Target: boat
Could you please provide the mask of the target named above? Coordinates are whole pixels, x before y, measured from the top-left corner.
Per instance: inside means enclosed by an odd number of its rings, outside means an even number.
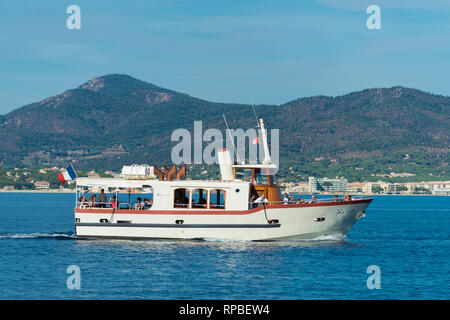
[[[186,175],[186,164],[179,169],[174,163],[170,169],[144,165],[124,166],[120,178],[80,177],[76,178],[76,202],[74,212],[76,236],[80,239],[98,239],[102,238],[123,239],[205,239],[259,241],[312,239],[322,236],[345,236],[359,219],[365,215],[365,210],[374,198],[365,198],[347,197],[343,199],[324,199],[299,202],[283,201],[276,173],[277,165],[271,162],[263,119],[259,119],[265,157],[261,163],[236,163],[231,160],[231,151],[226,148],[216,151],[220,168],[220,180],[187,180],[182,178]],[[103,189],[110,199],[107,203],[89,203],[82,196]],[[132,197],[136,197],[137,192],[141,201],[132,201]],[[142,201],[142,196],[152,200]],[[265,200],[257,202],[256,198]]]

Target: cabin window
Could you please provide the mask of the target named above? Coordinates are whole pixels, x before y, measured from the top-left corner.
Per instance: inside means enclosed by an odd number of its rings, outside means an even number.
[[[190,194],[189,189],[181,188],[179,188],[174,190],[174,208],[189,208],[189,202]]]
[[[258,185],[272,185],[277,184],[277,179],[276,175],[272,175],[268,174],[269,172],[269,170],[263,170],[255,169],[255,179],[254,183]]]
[[[267,175],[261,174],[255,174],[255,181],[254,183],[258,185],[266,185],[268,184],[268,180]]]
[[[194,189],[192,193],[192,208],[201,208],[205,209],[207,208],[207,204],[208,192],[206,189]]]
[[[265,169],[254,169],[254,174],[255,178],[254,183],[258,185],[269,185],[269,184],[274,182],[273,177],[274,176],[269,176],[269,170]],[[270,178],[270,182],[269,180]]]
[[[272,184],[274,185],[278,185],[277,175],[275,174],[276,175],[271,175],[270,178]]]
[[[225,209],[226,197],[226,191],[219,189],[214,189],[210,191],[210,208],[213,209]]]
[[[240,180],[247,181],[252,181],[252,169],[247,169],[237,168],[235,172],[235,178]]]

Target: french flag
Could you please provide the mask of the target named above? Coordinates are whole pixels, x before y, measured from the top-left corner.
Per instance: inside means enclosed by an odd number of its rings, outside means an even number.
[[[251,140],[251,144],[258,144],[259,142],[259,137],[255,137],[257,138],[252,138]]]
[[[75,180],[77,178],[77,174],[71,164],[69,167],[58,175],[58,178],[61,182],[63,185],[67,181]]]

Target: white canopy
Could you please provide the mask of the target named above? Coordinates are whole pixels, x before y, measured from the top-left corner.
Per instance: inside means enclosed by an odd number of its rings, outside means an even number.
[[[152,180],[130,180],[126,179],[104,178],[93,178],[79,177],[76,181],[78,186],[94,187],[113,188],[141,188],[144,186],[150,186],[159,180],[154,179]]]
[[[168,186],[193,187],[229,187],[247,185],[249,184],[249,182],[237,180],[233,181],[207,180],[184,180],[162,181],[157,180],[159,179],[145,180],[131,180],[127,179],[105,178],[94,178],[80,177],[76,179],[77,186],[112,188],[141,188],[149,186],[154,187],[159,187],[163,185]]]

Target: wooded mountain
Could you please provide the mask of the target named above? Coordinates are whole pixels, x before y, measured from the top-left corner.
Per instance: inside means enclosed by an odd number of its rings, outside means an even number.
[[[175,143],[170,140],[172,131],[178,128],[185,128],[192,132],[194,120],[203,120],[203,129],[216,128],[225,131],[222,113],[226,115],[230,126],[245,129],[256,126],[251,105],[214,103],[153,85],[126,75],[113,74],[91,79],[77,88],[32,104],[26,105],[0,117],[0,160],[3,166],[29,166],[56,165],[63,166],[73,163],[77,168],[115,170],[126,164],[136,163],[163,164],[170,165],[170,152]],[[386,165],[386,173],[401,161],[403,170],[428,169],[436,175],[446,175],[450,137],[450,98],[403,87],[369,89],[336,97],[320,96],[299,99],[280,105],[255,105],[258,116],[265,118],[270,128],[280,129],[280,155],[285,175],[302,173],[313,174],[304,164],[323,161],[323,168],[339,163],[339,168],[354,167],[368,160],[375,161],[374,168],[361,168],[383,173],[382,164]]]

